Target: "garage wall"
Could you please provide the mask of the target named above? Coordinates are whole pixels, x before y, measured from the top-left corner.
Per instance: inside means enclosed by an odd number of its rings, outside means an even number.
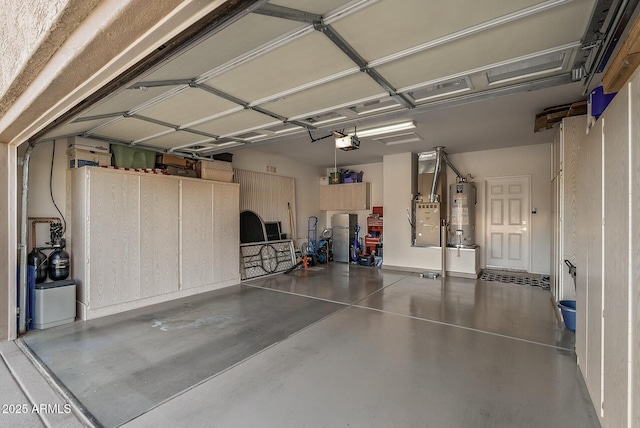
[[[450,155],[449,159],[462,174],[472,174],[478,190],[478,203],[476,207],[476,243],[481,246],[481,266],[484,266],[484,256],[485,178],[506,176],[531,175],[531,207],[537,209],[537,214],[532,214],[531,237],[531,272],[546,274],[550,272],[551,189],[550,184],[550,144],[537,145]],[[385,251],[385,265],[419,270],[440,269],[440,252],[436,249],[411,247],[410,242],[411,231],[407,221],[406,209],[410,207],[412,185],[415,173],[415,157],[410,153],[384,156]],[[449,183],[455,183],[455,174],[449,170],[447,179]],[[553,133],[549,132],[549,139],[553,140]]]
[[[307,221],[309,216],[317,216],[319,220],[318,227],[320,231],[326,227],[325,218],[319,208],[319,177],[324,175],[324,169],[304,164],[281,156],[269,154],[252,149],[244,149],[234,152],[233,161],[233,168],[290,177],[295,178],[296,220],[296,229],[298,241],[307,237]],[[276,168],[267,172],[267,166]]]
[[[51,201],[49,182],[53,149],[53,143],[45,143],[36,146],[31,154],[29,168],[29,180],[28,209],[29,217],[61,217]],[[66,140],[56,142],[52,181],[52,188],[55,201],[63,215],[66,216],[66,173],[67,167]],[[39,225],[37,231],[38,245],[43,246],[49,239],[49,230],[47,225]],[[19,199],[21,195],[22,181],[22,167],[19,167],[18,178]],[[24,144],[18,149],[21,155],[26,149]],[[30,234],[32,230],[28,229],[28,240],[30,245],[31,241]]]
[[[476,207],[476,243],[484,248],[484,232],[485,198],[484,179],[490,177],[525,175],[531,175],[531,207],[536,209],[537,213],[531,215],[531,273],[550,274],[550,255],[551,243],[550,239],[551,221],[551,190],[550,177],[551,171],[550,152],[551,148],[550,144],[542,144],[496,150],[492,150],[452,155],[448,158],[462,174],[471,174],[474,178],[478,192],[478,203]],[[448,175],[448,183],[455,183],[455,175],[449,170]],[[554,137],[554,131],[547,131],[550,143]]]
[[[378,163],[351,165],[340,167],[342,168],[352,170],[358,172],[363,171],[363,182],[370,182],[371,200],[371,207],[384,205],[383,196],[383,162]],[[367,210],[359,210],[352,213],[358,214],[358,223],[361,227],[361,232],[360,236],[364,236],[366,233],[366,219],[372,211],[372,209]],[[326,219],[326,224],[330,227],[332,215],[339,212],[337,211],[325,211],[324,216]],[[328,175],[330,170],[326,169],[323,175]]]

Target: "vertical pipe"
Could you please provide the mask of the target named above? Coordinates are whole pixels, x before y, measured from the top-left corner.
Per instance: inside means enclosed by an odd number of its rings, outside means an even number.
[[[432,184],[431,192],[429,196],[429,202],[433,203],[436,202],[435,193],[441,167],[442,153],[443,147],[439,146],[435,147],[436,151],[436,162],[434,170],[434,176]]]
[[[445,220],[443,219],[441,223],[441,259],[442,257],[441,264],[442,262],[441,274],[442,278],[446,278],[446,247],[447,234]]]
[[[26,331],[26,311],[27,269],[27,241],[27,226],[28,222],[27,207],[28,185],[30,155],[34,147],[30,144],[23,158],[22,198],[21,211],[21,224],[20,247],[20,259],[19,304],[19,334],[24,334]]]

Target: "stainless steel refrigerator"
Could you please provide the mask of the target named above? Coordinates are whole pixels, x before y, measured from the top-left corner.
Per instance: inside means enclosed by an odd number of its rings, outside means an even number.
[[[353,243],[355,236],[355,226],[357,223],[357,214],[334,214],[332,218],[333,254],[334,261],[339,262],[344,262],[348,263],[350,260],[350,247]]]

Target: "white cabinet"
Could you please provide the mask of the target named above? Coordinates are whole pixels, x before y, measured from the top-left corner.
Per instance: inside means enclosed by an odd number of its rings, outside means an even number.
[[[585,137],[587,122],[586,116],[577,116],[563,119],[552,146],[552,212],[551,225],[552,233],[551,270],[551,290],[556,301],[567,299],[575,300],[575,293],[574,284],[564,260],[569,260],[572,264],[577,264],[577,186],[578,148],[579,144]]]
[[[70,206],[69,248],[72,260],[72,275],[78,284],[78,312],[82,319],[90,319],[239,283],[239,188],[238,184],[97,168],[85,167],[69,171],[70,198],[67,202]]]
[[[341,211],[346,211],[367,210],[371,208],[370,183],[352,183],[348,184],[320,185],[320,210]]]
[[[632,79],[620,90],[599,119],[595,122],[578,148],[577,219],[579,227],[577,237],[578,259],[577,270],[576,353],[579,366],[602,427],[640,427],[640,375],[637,369],[640,365],[640,342],[637,335],[640,330],[640,314],[637,303],[640,299],[640,254],[638,250],[640,239],[640,143],[640,71],[636,71]]]

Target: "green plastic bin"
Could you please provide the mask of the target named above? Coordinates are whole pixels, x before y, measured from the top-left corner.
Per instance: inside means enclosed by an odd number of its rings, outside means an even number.
[[[156,152],[154,151],[132,146],[125,146],[113,144],[112,143],[111,148],[113,155],[114,166],[126,168],[155,168]]]

